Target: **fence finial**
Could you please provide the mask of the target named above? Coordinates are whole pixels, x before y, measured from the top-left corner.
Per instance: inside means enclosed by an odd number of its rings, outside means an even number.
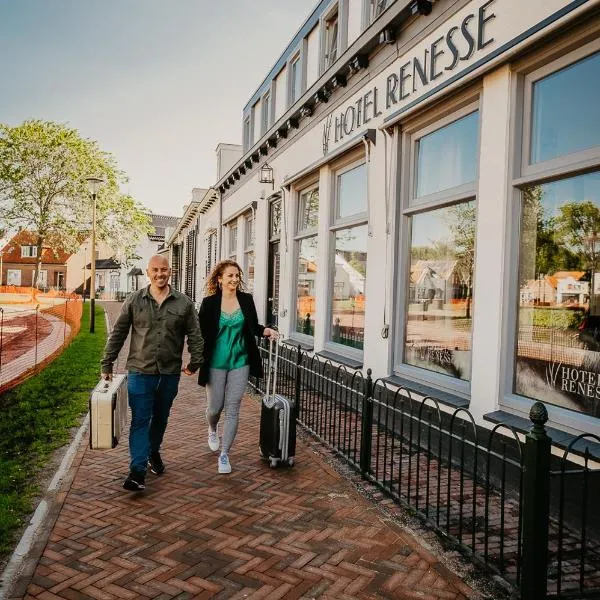
[[[544,433],[545,429],[544,425],[546,424],[549,418],[548,416],[548,412],[545,405],[541,401],[536,401],[533,405],[530,410],[529,417],[532,422],[534,426],[532,431],[535,433]]]

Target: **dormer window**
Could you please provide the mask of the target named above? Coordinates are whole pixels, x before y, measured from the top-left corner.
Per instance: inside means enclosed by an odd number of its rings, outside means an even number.
[[[338,13],[337,11],[326,21],[325,28],[325,67],[326,69],[333,65],[337,59],[338,53],[339,29],[339,24]]]
[[[24,258],[33,258],[37,257],[37,246],[29,245],[23,245],[25,246],[21,246],[21,257]]]
[[[393,0],[371,0],[371,22],[378,18],[391,4]]]

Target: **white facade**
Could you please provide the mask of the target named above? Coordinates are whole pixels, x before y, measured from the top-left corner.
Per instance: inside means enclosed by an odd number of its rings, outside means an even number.
[[[552,425],[570,432],[600,432],[600,402],[594,388],[585,398],[564,394],[565,386],[552,388],[543,371],[556,362],[584,356],[586,363],[570,365],[584,373],[600,370],[596,347],[581,338],[579,324],[591,321],[597,302],[587,302],[582,284],[572,307],[524,306],[532,301],[521,292],[531,282],[556,270],[595,272],[595,232],[569,233],[569,210],[587,210],[589,219],[600,218],[600,103],[578,104],[576,111],[565,111],[557,90],[570,90],[574,97],[598,97],[600,76],[600,19],[591,16],[599,0],[437,0],[430,14],[418,14],[415,3],[401,0],[384,3],[354,0],[319,3],[244,109],[244,119],[255,123],[253,141],[245,146],[243,156],[214,184],[221,198],[197,214],[198,264],[215,264],[205,256],[209,232],[220,233],[218,257],[235,257],[246,273],[251,265],[254,296],[260,319],[316,352],[328,352],[342,364],[372,369],[374,378],[384,377],[453,406],[467,406],[481,426],[492,412],[525,417],[536,398],[547,403]],[[274,120],[264,135],[256,126],[255,107],[267,90],[276,90]],[[325,26],[338,18],[337,60],[329,66],[325,59]],[[300,98],[292,103],[291,63],[304,60]],[[321,64],[315,80],[314,45],[315,27],[320,37]],[[259,183],[259,172],[268,162],[275,183]],[[288,77],[286,105],[281,100],[282,78]],[[281,210],[279,232],[270,226],[276,211]],[[565,117],[548,122],[545,115],[555,111]],[[253,243],[246,232],[250,221],[254,226]],[[199,269],[197,290],[205,279]]]

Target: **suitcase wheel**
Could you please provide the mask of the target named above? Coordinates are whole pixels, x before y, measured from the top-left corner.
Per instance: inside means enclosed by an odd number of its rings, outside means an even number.
[[[273,468],[277,468],[279,461],[280,460],[274,457],[271,457],[270,460],[270,467]]]
[[[294,466],[295,462],[295,458],[294,457],[290,457],[287,462],[287,463],[290,467]]]

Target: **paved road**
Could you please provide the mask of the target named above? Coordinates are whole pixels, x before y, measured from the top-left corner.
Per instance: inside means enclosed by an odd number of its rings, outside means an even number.
[[[183,377],[162,450],[168,471],[161,477],[148,476],[146,492],[136,494],[125,492],[121,487],[128,461],[126,438],[114,451],[92,451],[83,443],[74,462],[49,539],[31,577],[20,579],[12,598],[85,600],[140,599],[301,599],[324,598],[333,600],[389,598],[430,600],[474,598],[478,596],[407,533],[384,516],[380,509],[362,497],[315,449],[315,444],[301,437],[297,451],[297,465],[292,469],[271,470],[258,456],[259,403],[254,395],[244,398],[239,433],[231,453],[232,474],[218,475],[216,457],[206,445],[205,396],[193,378]],[[112,316],[119,306],[107,305]]]

